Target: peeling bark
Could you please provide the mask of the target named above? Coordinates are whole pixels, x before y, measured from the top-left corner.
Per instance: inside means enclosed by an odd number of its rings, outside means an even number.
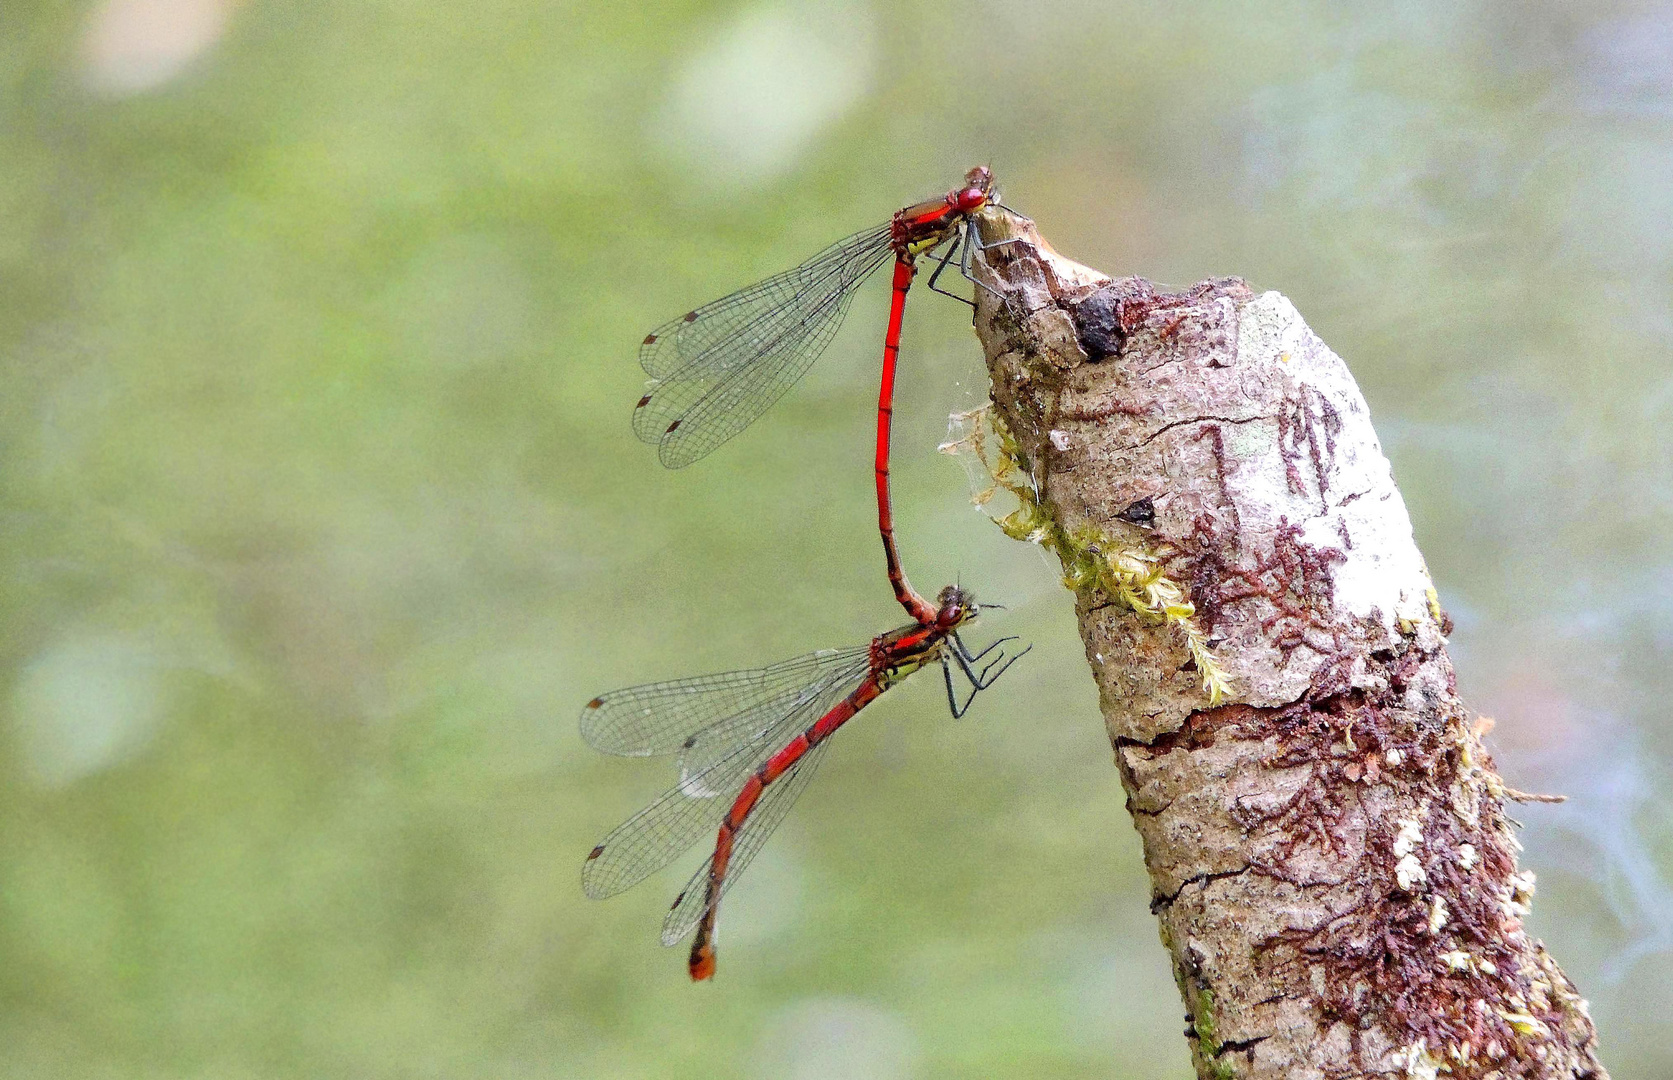
[[[1481,729],[1460,703],[1445,645],[1449,630],[1357,384],[1284,297],[1223,278],[1170,294],[1139,278],[1111,279],[1056,255],[1026,221],[996,209],[985,212],[976,327],[988,358],[993,400],[1043,512],[1072,535],[1100,537],[1090,550],[1140,552],[1189,595],[1198,625],[1232,683],[1226,704],[1212,707],[1178,626],[1141,615],[1082,578],[1074,600],[1132,819],[1142,838],[1156,915],[1188,1016],[1191,1055],[1201,1078],[1561,1077],[1606,1079],[1585,1001],[1523,924],[1534,889],[1503,806],[1508,795],[1480,741]]]

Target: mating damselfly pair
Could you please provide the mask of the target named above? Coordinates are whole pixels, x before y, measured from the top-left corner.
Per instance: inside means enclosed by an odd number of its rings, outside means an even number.
[[[945,196],[900,209],[889,223],[837,241],[801,265],[690,311],[647,335],[639,358],[652,383],[634,410],[634,431],[657,446],[662,464],[678,469],[706,455],[754,421],[804,373],[833,338],[859,285],[893,256],[894,271],[880,382],[874,465],[879,526],[890,587],[913,621],[852,648],[816,652],[762,668],[651,684],[602,694],[582,710],[581,733],[597,750],[622,756],[676,756],[678,784],[609,834],[586,858],[582,885],[590,897],[613,896],[665,866],[707,835],[714,836],[714,851],[675,900],[663,924],[662,942],[673,946],[695,930],[688,964],[693,980],[707,979],[715,970],[714,934],[719,901],[781,821],[814,773],[831,735],[892,686],[923,667],[940,664],[952,713],[956,718],[1026,650],[1008,652],[1006,637],[973,651],[959,635],[985,607],[959,586],[948,586],[931,602],[916,591],[905,576],[894,535],[889,469],[894,386],[906,299],[921,257],[942,251],[929,285],[954,261],[971,281],[971,257],[982,246],[973,217],[998,201],[989,169],[979,166]]]

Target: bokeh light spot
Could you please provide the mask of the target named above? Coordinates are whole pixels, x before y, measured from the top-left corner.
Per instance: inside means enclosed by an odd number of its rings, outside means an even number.
[[[838,119],[867,92],[874,66],[875,35],[868,11],[826,4],[764,6],[746,13],[689,61],[674,83],[667,103],[654,124],[653,136],[670,157],[718,186],[744,187],[771,179],[789,170],[821,130]]]
[[[79,57],[83,82],[94,91],[118,98],[146,91],[167,83],[218,42],[225,32],[232,0],[106,0],[93,11],[79,44]]]
[[[126,760],[145,745],[153,735],[163,706],[157,658],[143,643],[116,637],[71,635],[50,646],[25,667],[13,691],[13,735],[29,778],[42,788],[57,789]]]

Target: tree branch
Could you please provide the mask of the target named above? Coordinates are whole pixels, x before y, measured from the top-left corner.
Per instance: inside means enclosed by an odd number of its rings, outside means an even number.
[[[1062,558],[1133,822],[1142,837],[1155,911],[1190,1021],[1190,1047],[1200,1077],[1605,1077],[1586,1004],[1540,944],[1523,932],[1534,876],[1519,870],[1504,788],[1456,691],[1443,614],[1361,394],[1346,368],[1279,293],[1254,294],[1238,278],[1204,282],[1183,293],[1163,293],[1141,278],[1111,279],[1056,255],[1027,221],[994,208],[983,215],[976,326],[990,369],[995,421],[1022,508],[1001,523],[1013,534],[1047,544]]]

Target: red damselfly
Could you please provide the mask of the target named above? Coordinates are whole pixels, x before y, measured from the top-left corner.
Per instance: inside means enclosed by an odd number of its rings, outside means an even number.
[[[607,693],[590,701],[580,715],[582,736],[600,752],[625,756],[677,755],[679,783],[613,831],[585,859],[582,878],[585,893],[596,899],[616,894],[662,868],[707,834],[715,835],[714,852],[677,897],[664,921],[661,943],[673,946],[695,929],[688,969],[694,981],[709,978],[715,969],[715,922],[720,900],[780,822],[812,776],[832,734],[885,691],[920,668],[940,662],[954,718],[964,715],[978,691],[989,687],[1027,648],[1007,656],[1004,637],[972,653],[958,634],[984,607],[958,586],[941,591],[933,616],[880,635],[864,646],[816,652],[763,668],[646,685]],[[971,687],[961,704],[953,675],[956,666]]]
[[[700,307],[653,330],[640,346],[640,363],[652,381],[634,412],[634,431],[644,441],[657,444],[663,465],[678,469],[706,455],[755,420],[801,376],[832,340],[858,286],[893,254],[893,292],[884,346],[876,432],[875,467],[879,523],[890,581],[897,599],[914,619],[923,624],[936,618],[936,606],[917,593],[906,579],[894,539],[889,481],[890,436],[895,376],[906,296],[916,272],[916,259],[951,241],[930,280],[931,289],[954,255],[962,251],[960,270],[969,278],[972,252],[981,245],[970,218],[998,199],[988,168],[970,169],[963,185],[938,198],[898,210],[889,223],[840,240],[799,266]]]

